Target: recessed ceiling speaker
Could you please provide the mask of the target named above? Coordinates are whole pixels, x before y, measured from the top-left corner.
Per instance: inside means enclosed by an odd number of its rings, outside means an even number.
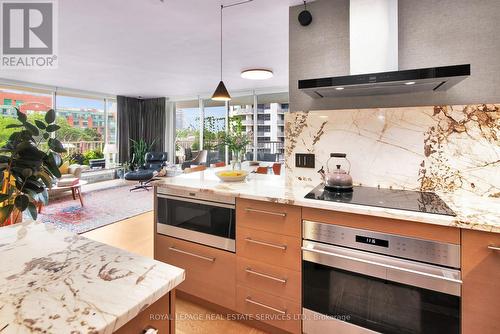
[[[304,1],[304,10],[299,13],[298,18],[299,23],[303,26],[308,26],[312,21],[312,17],[311,13],[307,10],[306,5],[306,1]]]

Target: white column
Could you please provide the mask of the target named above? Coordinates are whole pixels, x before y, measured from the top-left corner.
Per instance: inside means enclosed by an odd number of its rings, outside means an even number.
[[[199,125],[199,138],[200,142],[199,143],[200,151],[203,150],[204,134],[204,120],[205,116],[204,109],[204,102],[202,98],[200,97],[198,97],[199,103],[199,116],[200,120]]]
[[[257,146],[258,138],[257,134],[258,130],[258,126],[257,122],[258,118],[258,99],[256,94],[254,90],[253,95],[253,119],[254,117],[253,124],[254,135],[253,137],[254,151],[254,155],[253,160],[256,161],[258,160],[258,150]]]
[[[226,135],[229,131],[229,101],[225,101],[225,107],[226,111],[225,116],[225,129]],[[229,150],[227,145],[225,145],[225,164],[228,165],[229,163]]]
[[[166,104],[165,108],[166,112],[165,143],[166,152],[168,152],[168,158],[169,162],[173,164],[175,163],[176,143],[175,144],[176,138],[176,107],[175,102],[171,102],[166,99]]]

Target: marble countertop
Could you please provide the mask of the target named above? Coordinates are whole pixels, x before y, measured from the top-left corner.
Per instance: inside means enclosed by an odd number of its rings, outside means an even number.
[[[0,277],[0,333],[112,333],[135,317],[138,313],[173,289],[184,280],[185,273],[182,269],[131,253],[63,231],[42,223],[28,222],[0,228],[0,252],[1,256]]]
[[[175,177],[163,178],[153,183],[159,187],[187,189],[217,194],[231,194],[241,198],[268,201],[314,208],[389,218],[470,229],[500,233],[500,199],[476,196],[465,194],[455,194],[437,193],[455,213],[455,217],[442,215],[360,205],[304,199],[304,196],[318,185],[305,182],[290,181],[285,176],[267,175],[251,173],[246,181],[234,183],[221,182],[215,174],[215,170],[221,169],[208,169],[201,172],[180,175]]]

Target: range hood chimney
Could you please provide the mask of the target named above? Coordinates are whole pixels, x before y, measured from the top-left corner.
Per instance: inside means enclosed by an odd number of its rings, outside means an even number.
[[[350,0],[349,17],[350,45],[350,75],[381,72],[398,71],[398,0]]]
[[[464,79],[470,75],[470,65],[468,64],[407,70],[398,71],[398,0],[350,0],[349,20],[350,38],[350,75],[344,76],[302,80],[298,82],[299,89],[314,98],[349,96],[362,96],[410,93],[421,91],[435,91],[446,90]]]

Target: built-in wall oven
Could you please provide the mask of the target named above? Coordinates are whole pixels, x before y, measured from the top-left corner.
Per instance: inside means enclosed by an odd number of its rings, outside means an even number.
[[[226,195],[218,195],[196,191],[168,188],[162,188],[158,187],[156,197],[155,205],[156,213],[157,233],[217,248],[233,252],[235,252],[235,196]]]
[[[443,334],[460,332],[460,300],[461,296],[460,251],[459,245],[431,241],[308,221],[303,221],[303,313],[304,317],[303,330],[306,334],[321,333],[390,333],[399,334],[408,333]]]

